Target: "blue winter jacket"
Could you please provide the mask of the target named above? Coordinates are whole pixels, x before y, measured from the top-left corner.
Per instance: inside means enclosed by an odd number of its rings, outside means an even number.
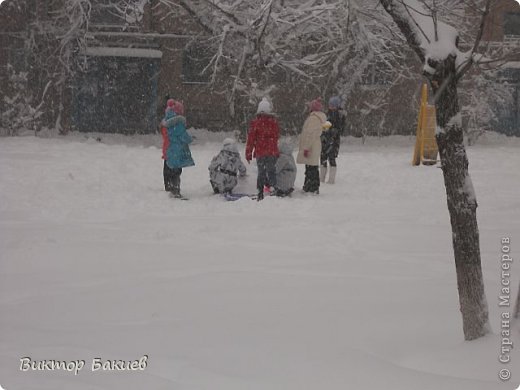
[[[168,132],[169,144],[166,154],[166,163],[171,168],[181,168],[195,165],[188,145],[192,142],[192,137],[186,132],[186,121],[184,116],[177,115],[172,111],[168,110],[163,123],[165,127],[167,127]]]

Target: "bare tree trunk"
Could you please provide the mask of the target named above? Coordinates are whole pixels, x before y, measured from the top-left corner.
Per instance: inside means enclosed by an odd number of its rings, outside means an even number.
[[[463,141],[463,133],[458,96],[457,86],[461,72],[457,73],[455,56],[451,55],[440,61],[427,58],[423,45],[425,40],[430,43],[433,37],[428,37],[419,24],[410,17],[410,11],[404,3],[392,0],[379,0],[404,35],[408,44],[415,52],[423,63],[427,63],[429,71],[426,75],[430,80],[435,94],[437,123],[438,129],[436,137],[440,154],[452,230],[452,237],[459,295],[460,310],[462,314],[464,335],[466,340],[473,340],[483,336],[489,332],[488,308],[485,295],[481,264],[479,236],[476,214],[477,203],[472,183],[468,171],[468,160]],[[475,44],[477,48],[482,31],[482,27]],[[468,61],[465,71],[470,68],[472,61]],[[488,1],[486,10],[490,7]],[[483,26],[485,13],[481,25]]]
[[[460,310],[462,314],[464,335],[466,340],[472,340],[483,336],[489,332],[488,315],[488,309],[485,295],[481,264],[479,233],[476,214],[477,202],[468,171],[468,160],[463,141],[463,134],[457,90],[457,79],[455,75],[455,58],[450,56],[439,66],[432,82],[434,92],[439,92],[436,108],[437,112],[437,123],[440,129],[436,135],[441,160],[447,197],[447,202],[452,228],[452,236],[459,294]],[[443,90],[443,83],[447,84]]]

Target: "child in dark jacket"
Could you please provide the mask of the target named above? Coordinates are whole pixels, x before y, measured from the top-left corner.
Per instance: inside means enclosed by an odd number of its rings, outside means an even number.
[[[256,118],[251,121],[249,128],[245,154],[248,164],[254,156],[257,162],[258,172],[257,180],[258,200],[264,199],[264,187],[276,187],[276,177],[275,164],[279,154],[278,147],[278,142],[280,130],[278,123],[272,112],[272,106],[266,98],[263,98],[258,106]]]
[[[246,173],[246,169],[240,157],[235,141],[230,138],[226,138],[223,142],[222,150],[212,160],[208,168],[210,176],[210,180],[214,193],[220,193],[222,194],[231,193],[237,184],[238,183],[237,176],[243,177]]]
[[[329,107],[327,113],[327,120],[332,123],[332,127],[321,135],[321,140],[322,146],[320,160],[321,160],[320,175],[320,181],[324,183],[327,173],[327,165],[330,164],[328,184],[334,184],[336,175],[337,168],[336,159],[339,153],[340,141],[340,136],[343,134],[345,126],[345,116],[341,108],[341,99],[337,96],[329,98]]]

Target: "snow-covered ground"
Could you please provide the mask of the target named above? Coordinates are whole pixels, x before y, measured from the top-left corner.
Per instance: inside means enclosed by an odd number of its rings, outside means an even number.
[[[182,173],[182,190],[190,201],[171,200],[162,188],[162,162],[157,137],[102,136],[101,142],[78,134],[54,139],[23,137],[0,139],[0,383],[6,390],[65,389],[301,390],[305,389],[470,390],[515,389],[520,382],[520,353],[516,347],[508,364],[500,364],[500,318],[504,308],[499,307],[501,237],[510,237],[514,261],[511,282],[516,296],[520,272],[520,142],[502,138],[469,148],[470,168],[479,204],[478,213],[484,274],[493,334],[474,342],[464,342],[459,310],[449,220],[441,170],[435,167],[412,167],[413,138],[403,137],[369,141],[365,146],[350,138],[342,145],[336,186],[323,185],[319,196],[306,196],[299,191],[290,199],[268,198],[261,202],[244,199],[231,203],[211,194],[207,166],[226,135],[200,136],[192,149],[197,165]],[[33,360],[86,361],[78,375],[64,371],[20,371],[23,356]],[[125,372],[91,371],[92,359],[134,361],[148,355],[145,371]],[[240,185],[240,191],[254,191],[256,169],[251,163],[248,177]],[[501,368],[511,369],[512,379],[504,384],[497,377]],[[300,168],[296,185],[301,188],[304,173]],[[520,346],[517,328],[513,337]]]

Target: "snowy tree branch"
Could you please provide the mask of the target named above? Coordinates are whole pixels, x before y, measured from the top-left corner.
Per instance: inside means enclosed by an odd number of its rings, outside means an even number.
[[[483,13],[481,19],[478,31],[471,51],[466,60],[458,67],[457,71],[456,78],[459,79],[470,69],[474,62],[474,56],[480,44],[483,35],[486,19],[489,13],[490,8],[491,0],[486,0],[485,8]]]
[[[392,0],[382,0],[380,1],[384,8],[393,19],[403,34],[409,45],[416,53],[421,61],[424,61],[425,57],[425,53],[422,47],[422,43],[418,33],[424,34],[424,31],[418,29],[416,22],[410,19],[408,8],[405,7],[402,2],[398,3]]]

